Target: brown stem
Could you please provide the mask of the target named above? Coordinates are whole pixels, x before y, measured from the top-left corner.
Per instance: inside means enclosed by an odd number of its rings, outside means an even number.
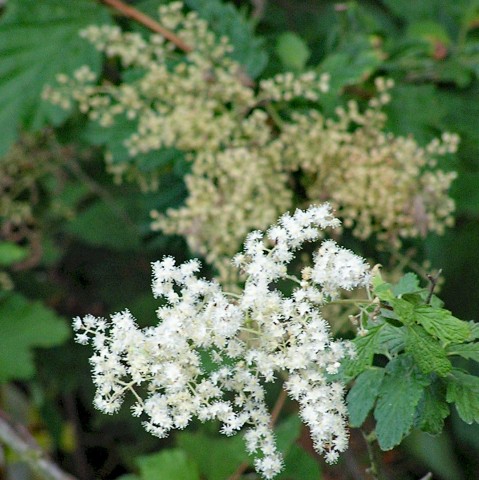
[[[99,0],[126,16],[142,24],[151,30],[161,35],[167,39],[172,43],[185,52],[190,52],[193,48],[188,45],[171,31],[165,28],[160,24],[140,11],[126,4],[119,0]]]
[[[442,272],[442,269],[438,269],[440,270],[436,273],[436,275],[427,274],[427,277],[430,283],[429,288],[428,295],[426,300],[426,304],[430,304],[434,291],[437,285],[438,280]]]
[[[23,460],[31,467],[32,471],[44,480],[77,480],[73,476],[61,470],[55,463],[50,460],[37,444],[35,440],[25,428],[12,423],[4,412],[0,410],[0,442],[3,443],[11,449]]]
[[[273,428],[276,423],[280,413],[284,405],[285,401],[287,397],[287,393],[285,389],[281,389],[281,391],[277,399],[272,411],[270,421],[270,427]],[[251,464],[247,461],[243,461],[238,467],[234,473],[230,476],[228,480],[239,480],[241,476]]]

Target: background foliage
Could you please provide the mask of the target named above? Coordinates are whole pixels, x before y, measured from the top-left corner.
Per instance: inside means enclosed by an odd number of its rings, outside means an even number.
[[[160,172],[160,190],[145,194],[134,183],[115,184],[104,168],[103,153],[110,149],[118,163],[130,162],[122,141],[131,132],[121,124],[108,131],[96,128],[74,109],[65,111],[41,100],[41,92],[60,72],[69,74],[85,63],[96,73],[112,79],[122,67],[111,61],[105,63],[99,53],[78,35],[79,30],[91,24],[118,23],[125,28],[146,33],[146,29],[93,0],[7,0],[0,19],[0,244],[0,407],[13,418],[27,427],[37,441],[78,478],[124,479],[225,479],[247,460],[240,438],[217,437],[209,426],[179,434],[176,438],[161,442],[145,433],[126,411],[112,418],[99,414],[90,406],[93,395],[86,352],[69,338],[69,318],[87,313],[105,316],[128,305],[135,317],[147,325],[155,321],[152,313],[158,305],[149,294],[150,262],[170,253],[180,261],[192,256],[182,239],[150,231],[150,210],[164,211],[183,203],[186,193],[182,179],[189,166],[173,151],[165,158],[147,154],[136,160],[142,173]],[[384,75],[395,80],[392,102],[387,107],[389,130],[398,135],[412,135],[423,145],[445,130],[460,134],[461,143],[453,165],[439,165],[458,172],[452,194],[456,202],[456,225],[441,236],[432,236],[403,245],[404,257],[413,256],[417,264],[427,259],[434,268],[442,268],[441,298],[456,317],[476,320],[479,301],[479,249],[475,248],[479,237],[479,2],[473,0],[412,2],[404,0],[375,0],[342,3],[306,0],[223,2],[219,0],[186,0],[186,5],[210,22],[215,33],[228,35],[235,49],[233,55],[252,79],[266,78],[286,70],[300,72],[310,68],[331,74],[331,90],[322,100],[323,111],[331,115],[346,96],[361,99],[373,78]],[[432,470],[436,478],[450,480],[478,477],[479,427],[459,421],[475,419],[467,403],[447,420],[443,434],[435,437],[416,432],[407,437],[400,448],[383,456],[389,478],[417,478]],[[294,418],[292,405],[286,405],[276,434],[288,464],[280,479],[365,478],[366,452],[360,433],[353,429],[351,449],[336,468],[326,467],[311,455],[306,435]],[[36,478],[7,449],[0,475],[10,479]],[[362,395],[361,389],[374,389],[380,369],[363,375],[349,395]],[[405,377],[400,372],[406,367],[399,359],[385,374],[421,385],[420,376]],[[160,0],[131,1],[137,8],[154,17]],[[374,407],[377,419],[385,402],[395,402],[395,382]],[[370,411],[352,412],[352,425],[359,426]],[[465,354],[461,365],[477,375],[477,366]],[[440,382],[429,390],[432,399],[444,396]],[[448,386],[447,396],[461,397],[463,392]],[[373,248],[366,242],[359,246],[367,255]],[[435,433],[434,423],[423,429]],[[391,437],[389,447],[399,442]]]

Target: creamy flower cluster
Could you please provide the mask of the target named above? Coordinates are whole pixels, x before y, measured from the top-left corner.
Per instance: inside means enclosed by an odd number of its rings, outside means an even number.
[[[180,3],[160,6],[160,21],[195,49],[181,56],[172,44],[155,33],[147,40],[137,33],[123,32],[116,26],[91,26],[81,34],[109,57],[117,57],[127,69],[135,72],[118,84],[107,83],[96,85],[94,75],[84,67],[71,78],[60,74],[57,87],[45,90],[46,98],[65,107],[76,101],[80,109],[106,128],[126,119],[136,123],[135,131],[123,140],[131,156],[131,162],[118,162],[107,153],[107,166],[117,179],[136,178],[143,188],[159,188],[162,170],[151,169],[145,175],[135,161],[136,156],[169,148],[180,150],[191,163],[191,170],[185,178],[188,195],[184,205],[163,214],[153,211],[152,229],[184,236],[192,250],[202,255],[217,268],[219,279],[234,284],[237,279],[229,260],[238,250],[245,235],[251,230],[267,228],[284,210],[328,200],[357,238],[364,239],[374,236],[384,243],[399,248],[401,239],[442,231],[453,222],[454,203],[447,195],[454,175],[435,168],[436,157],[456,151],[457,136],[446,134],[423,149],[412,137],[399,137],[385,132],[386,116],[382,108],[390,99],[391,82],[380,78],[376,81],[377,94],[364,109],[352,100],[345,108],[338,108],[334,117],[328,118],[321,113],[320,99],[328,89],[328,75],[309,72],[298,75],[286,72],[253,84],[238,64],[230,58],[231,46],[226,38],[217,38],[195,12],[183,13]]]
[[[173,429],[184,429],[195,416],[201,421],[220,420],[222,434],[231,435],[243,429],[248,451],[255,456],[255,468],[267,479],[274,477],[282,468],[282,457],[276,446],[270,415],[265,399],[264,384],[284,380],[283,387],[299,405],[300,416],[310,429],[315,449],[325,455],[327,461],[334,462],[347,447],[346,410],[343,385],[329,379],[329,375],[336,373],[343,357],[354,354],[351,343],[331,338],[328,323],[321,317],[320,307],[339,294],[341,289],[351,289],[369,284],[369,268],[363,259],[330,240],[324,241],[314,257],[312,266],[304,267],[300,279],[288,274],[288,266],[303,243],[314,241],[322,236],[321,229],[340,226],[328,203],[282,216],[265,234],[258,231],[250,233],[244,245],[244,252],[234,257],[234,263],[246,273],[247,279],[241,294],[227,294],[218,283],[197,277],[200,264],[196,259],[178,266],[170,256],[153,264],[153,295],[165,301],[157,311],[159,324],[141,330],[128,310],[113,315],[110,321],[89,315],[74,320],[77,342],[84,344],[91,342],[95,350],[91,362],[97,391],[94,403],[102,412],[113,413],[119,409],[127,392],[131,392],[135,400],[133,415],[145,417],[144,427],[153,434],[163,438]],[[277,281],[291,279],[298,284],[290,296],[285,296],[276,286]],[[205,368],[204,356],[209,356],[214,368]]]

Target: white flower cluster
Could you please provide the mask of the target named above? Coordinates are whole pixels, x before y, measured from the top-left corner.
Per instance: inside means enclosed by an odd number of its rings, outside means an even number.
[[[233,262],[246,273],[247,278],[242,295],[225,293],[218,283],[196,277],[200,264],[196,259],[178,266],[173,258],[167,257],[153,264],[153,294],[166,302],[156,311],[160,322],[154,327],[140,329],[128,310],[115,314],[110,321],[89,315],[74,320],[77,341],[84,344],[90,341],[96,351],[91,359],[94,381],[97,387],[95,406],[106,413],[118,411],[126,392],[132,392],[136,401],[132,408],[134,416],[146,415],[145,428],[154,435],[164,437],[173,429],[183,429],[195,416],[201,421],[217,419],[222,423],[221,432],[229,436],[244,428],[247,450],[256,457],[255,467],[264,478],[272,478],[282,469],[282,457],[276,446],[271,419],[265,399],[264,383],[284,380],[284,388],[299,405],[300,416],[310,429],[316,451],[325,455],[327,461],[334,462],[347,447],[346,408],[343,397],[343,385],[328,378],[339,369],[341,358],[355,354],[350,343],[331,338],[328,325],[321,315],[320,307],[343,288],[350,289],[369,284],[369,268],[363,259],[327,240],[314,257],[312,266],[303,268],[301,278],[288,274],[287,266],[294,259],[294,253],[304,242],[315,241],[322,235],[321,229],[340,226],[328,203],[283,216],[266,234],[257,231],[248,235],[243,253],[236,256]],[[289,298],[275,287],[276,281],[290,279],[298,285]],[[215,367],[205,368],[205,355]]]

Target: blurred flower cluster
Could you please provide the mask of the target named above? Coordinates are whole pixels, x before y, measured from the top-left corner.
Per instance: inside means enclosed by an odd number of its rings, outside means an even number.
[[[160,21],[194,49],[180,55],[173,44],[153,33],[147,40],[138,33],[122,32],[119,27],[91,26],[82,32],[83,36],[109,57],[118,58],[126,71],[123,82],[97,85],[95,75],[84,66],[71,77],[58,75],[58,84],[45,90],[44,97],[67,109],[76,101],[81,111],[107,129],[120,117],[137,123],[136,131],[123,140],[131,156],[173,148],[183,152],[192,166],[185,178],[188,194],[184,206],[163,214],[153,211],[153,229],[184,236],[192,250],[199,253],[217,268],[220,280],[226,281],[232,274],[229,258],[238,250],[245,235],[253,229],[264,229],[286,209],[329,200],[354,235],[363,240],[373,236],[398,248],[402,239],[441,231],[452,223],[454,204],[447,194],[454,175],[436,168],[437,157],[457,150],[458,137],[447,133],[423,148],[412,137],[399,137],[385,131],[386,117],[382,107],[390,100],[391,81],[376,79],[376,95],[363,107],[353,100],[329,119],[321,113],[320,99],[328,90],[329,76],[311,71],[302,74],[284,73],[254,84],[235,61],[228,56],[232,49],[227,38],[217,38],[195,12],[183,13],[181,2],[160,6]],[[107,154],[108,169],[120,179],[133,175],[144,188],[158,188],[159,176],[141,173],[134,163],[115,162],[111,154]]]

